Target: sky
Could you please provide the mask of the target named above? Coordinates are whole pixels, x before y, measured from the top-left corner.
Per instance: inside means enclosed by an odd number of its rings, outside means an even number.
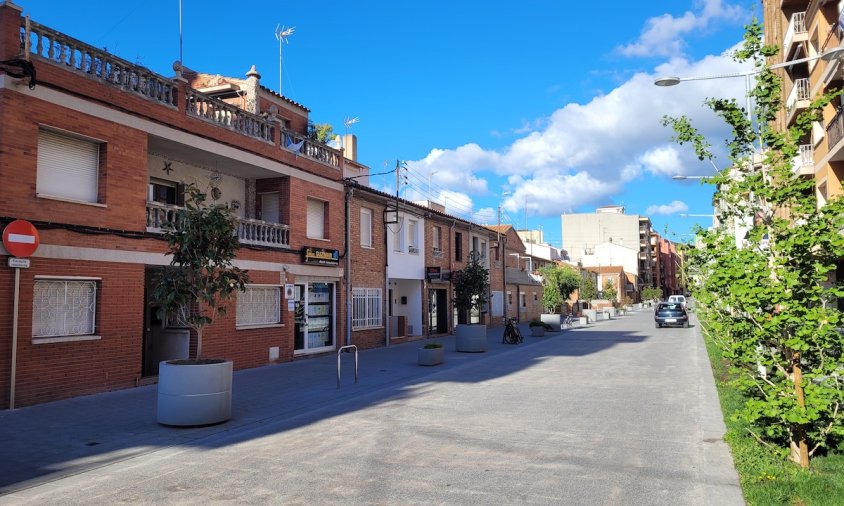
[[[344,119],[359,118],[348,130],[358,137],[358,161],[370,167],[372,175],[392,171],[399,162],[404,168],[398,182],[394,172],[370,178],[372,187],[412,200],[430,200],[442,204],[455,216],[487,224],[508,223],[519,229],[542,229],[546,243],[562,248],[561,213],[591,213],[602,205],[622,205],[628,214],[649,215],[657,232],[675,241],[689,242],[694,225],[710,226],[712,187],[697,180],[673,180],[672,175],[707,176],[729,164],[723,146],[729,130],[704,104],[706,97],[736,97],[743,105],[746,92],[743,78],[689,81],[673,87],[656,87],[653,80],[662,76],[712,76],[749,69],[730,57],[753,15],[761,17],[761,2],[720,0],[612,0],[603,2],[466,0],[394,1],[255,2],[244,6],[215,0],[181,0],[181,43],[179,0],[117,1],[14,0],[32,20],[170,77],[176,60],[197,71],[241,78],[255,64],[263,85],[277,91],[281,66],[281,94],[310,108],[312,121],[332,124],[336,133],[345,132]],[[671,131],[659,123],[663,115],[687,115],[715,147],[715,163],[698,161],[690,147],[674,144]],[[274,35],[279,26],[295,29],[282,45]]]

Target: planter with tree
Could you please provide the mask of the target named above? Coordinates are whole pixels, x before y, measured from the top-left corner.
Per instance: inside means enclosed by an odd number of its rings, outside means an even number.
[[[597,318],[597,312],[595,309],[591,309],[591,302],[597,295],[597,288],[594,281],[590,276],[582,280],[579,292],[579,299],[590,303],[590,309],[582,311],[586,315],[587,319],[594,322]]]
[[[476,257],[472,256],[464,268],[453,273],[452,279],[454,286],[454,304],[461,322],[466,322],[458,324],[455,328],[456,352],[485,352],[487,348],[487,326],[483,324],[471,324],[471,311],[478,311],[488,301],[489,270],[479,263]]]
[[[157,278],[153,291],[153,297],[159,305],[161,318],[182,318],[196,337],[196,352],[193,359],[160,362],[158,390],[158,421],[164,425],[191,426],[213,424],[228,420],[231,415],[231,390],[233,363],[229,360],[204,358],[202,354],[203,331],[216,317],[225,313],[225,304],[237,291],[243,291],[248,280],[247,272],[232,265],[239,245],[236,234],[237,220],[230,206],[206,202],[206,195],[192,183],[186,186],[185,206],[178,211],[177,218],[163,227],[171,259],[170,266],[163,269]]]
[[[555,330],[561,329],[563,307],[573,292],[580,288],[581,280],[580,274],[569,266],[557,264],[550,264],[540,269],[543,288],[543,306],[546,312],[541,315],[541,321],[549,325]]]

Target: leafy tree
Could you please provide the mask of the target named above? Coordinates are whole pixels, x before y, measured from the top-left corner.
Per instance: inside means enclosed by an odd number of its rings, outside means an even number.
[[[543,306],[548,313],[554,313],[571,295],[576,290],[580,287],[581,281],[580,275],[576,270],[569,266],[560,264],[549,264],[540,269],[540,273],[543,279]]]
[[[591,277],[587,277],[582,281],[579,293],[579,299],[587,301],[594,299],[597,295],[597,288],[594,281]]]
[[[452,280],[454,284],[454,304],[457,309],[462,321],[471,322],[470,316],[471,310],[478,310],[487,303],[488,298],[489,272],[479,261],[476,255],[472,255],[464,268],[453,273]]]
[[[308,124],[308,138],[311,140],[326,144],[332,140],[334,136],[333,127],[330,123],[316,123],[309,121]]]
[[[658,300],[662,298],[663,294],[662,289],[653,287],[644,287],[641,292],[641,298],[644,300]]]
[[[611,279],[608,279],[605,284],[603,289],[604,299],[609,300],[615,302],[617,298],[617,291]]]
[[[202,336],[205,326],[210,325],[217,316],[225,314],[225,302],[231,298],[236,291],[243,291],[249,280],[247,272],[232,265],[240,244],[235,233],[237,226],[237,218],[229,205],[206,204],[206,195],[191,182],[186,188],[187,197],[183,208],[179,210],[175,220],[162,226],[172,260],[169,267],[165,268],[157,279],[153,291],[153,297],[161,307],[161,316],[178,317],[184,308],[191,308],[185,322],[197,334],[196,360],[202,360]]]
[[[732,165],[708,181],[716,185],[715,202],[719,202],[721,223],[729,223],[737,219],[751,227],[745,240],[737,245],[732,232],[722,228],[698,231],[702,248],[689,250],[690,271],[695,274],[695,295],[708,330],[723,349],[738,377],[736,384],[748,398],[737,416],[749,423],[756,439],[806,468],[813,454],[833,448],[844,440],[844,374],[842,319],[835,300],[844,296],[841,284],[831,281],[844,244],[844,200],[834,197],[818,208],[812,179],[803,179],[792,172],[792,160],[798,153],[798,143],[809,135],[812,122],[822,120],[821,111],[832,99],[831,94],[815,99],[790,128],[781,132],[775,128],[776,113],[783,111],[781,78],[765,66],[765,58],[776,54],[778,48],[763,45],[761,25],[755,21],[747,27],[744,44],[735,54],[737,61],[751,61],[758,72],[752,96],[756,104],[754,122],[734,100],[710,99],[705,103],[732,128],[733,135],[726,143]],[[686,118],[664,118],[663,123],[674,128],[676,142],[691,144],[701,161],[712,157],[708,143]]]

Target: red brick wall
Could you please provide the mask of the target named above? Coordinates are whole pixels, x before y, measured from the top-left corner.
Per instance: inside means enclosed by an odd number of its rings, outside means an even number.
[[[386,252],[384,248],[385,228],[383,221],[384,203],[378,199],[366,198],[367,194],[360,192],[354,192],[351,200],[349,217],[350,225],[350,245],[349,252],[353,266],[351,273],[351,284],[353,288],[382,288],[382,328],[351,331],[352,343],[363,349],[384,346],[386,341],[386,314],[387,306],[386,295],[383,291],[385,286]],[[372,248],[361,247],[361,227],[360,218],[362,207],[372,210]]]

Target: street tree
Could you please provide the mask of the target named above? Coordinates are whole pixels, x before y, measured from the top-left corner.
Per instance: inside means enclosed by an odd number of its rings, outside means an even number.
[[[732,128],[732,137],[725,142],[732,165],[707,181],[716,185],[715,199],[721,224],[739,221],[749,228],[747,236],[737,244],[734,234],[725,227],[697,231],[701,248],[689,250],[690,271],[695,273],[695,293],[703,320],[736,374],[735,384],[746,394],[746,403],[736,416],[748,423],[754,438],[806,468],[812,455],[833,448],[844,440],[844,375],[842,315],[836,302],[844,293],[834,274],[844,247],[844,205],[839,197],[820,204],[815,197],[814,180],[798,177],[791,168],[801,140],[809,137],[812,122],[822,121],[821,112],[835,94],[815,98],[793,126],[781,131],[774,126],[777,114],[784,110],[781,78],[765,65],[765,59],[776,54],[778,48],[762,44],[762,27],[756,20],[747,27],[743,46],[733,54],[737,61],[752,63],[757,72],[755,86],[750,94],[755,103],[753,119],[733,99],[707,99],[706,104]],[[712,159],[711,147],[686,117],[662,119],[664,124],[673,127],[676,142],[691,145],[701,160]]]

